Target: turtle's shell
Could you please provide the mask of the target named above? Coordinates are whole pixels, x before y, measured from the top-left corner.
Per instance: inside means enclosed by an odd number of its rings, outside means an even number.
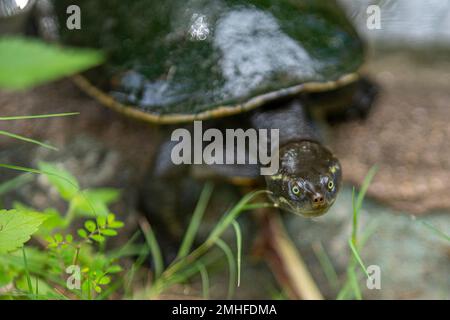
[[[83,88],[106,104],[122,112],[155,122],[172,123],[234,114],[257,107],[269,101],[301,92],[327,90],[356,79],[355,73],[363,60],[363,45],[343,12],[334,1],[326,0],[202,0],[137,0],[133,1],[113,0],[59,0],[54,2],[60,21],[62,42],[70,45],[100,48],[106,53],[107,63],[100,69],[92,70],[76,80]],[[68,16],[66,9],[70,4],[77,4],[81,9],[81,30],[67,30],[65,23]]]

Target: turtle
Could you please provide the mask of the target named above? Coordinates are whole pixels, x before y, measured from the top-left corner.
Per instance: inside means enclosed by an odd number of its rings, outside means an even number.
[[[165,127],[168,132],[179,126],[191,128],[194,121],[204,121],[209,128],[236,128],[275,129],[279,131],[278,153],[279,169],[274,173],[263,177],[258,172],[259,165],[174,165],[170,158],[174,143],[170,139],[162,143],[147,181],[146,196],[153,205],[171,204],[189,192],[189,182],[183,191],[177,190],[182,177],[193,176],[199,179],[223,179],[237,184],[254,185],[264,184],[273,203],[281,209],[306,217],[315,217],[325,214],[334,202],[342,184],[342,169],[339,161],[325,144],[319,132],[320,126],[316,121],[366,117],[376,93],[375,85],[363,76],[361,70],[366,52],[364,43],[336,1],[324,0],[167,0],[163,1],[143,0],[128,2],[120,0],[59,0],[53,2],[55,15],[59,22],[59,41],[67,45],[102,49],[108,62],[73,78],[77,85],[104,105],[128,116]],[[81,17],[81,29],[67,29],[66,24],[70,5],[78,6]]]

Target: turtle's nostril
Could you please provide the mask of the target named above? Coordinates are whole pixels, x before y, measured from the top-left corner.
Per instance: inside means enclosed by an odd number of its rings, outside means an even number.
[[[324,198],[322,194],[317,193],[315,194],[314,194],[312,198],[313,202],[313,204],[319,206],[324,204]]]

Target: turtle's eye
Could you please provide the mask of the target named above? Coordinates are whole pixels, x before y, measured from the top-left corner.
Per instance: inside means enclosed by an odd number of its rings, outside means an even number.
[[[293,194],[298,195],[300,192],[300,188],[297,186],[293,186],[292,189]]]
[[[334,182],[330,180],[328,183],[328,185],[327,185],[329,190],[332,190],[334,187]]]

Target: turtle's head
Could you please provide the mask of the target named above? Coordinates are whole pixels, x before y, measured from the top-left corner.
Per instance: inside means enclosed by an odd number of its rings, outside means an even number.
[[[271,193],[270,197],[276,205],[285,210],[307,217],[316,217],[325,214],[334,202],[336,198],[341,182],[341,167],[337,158],[327,149],[317,142],[306,141],[302,141],[288,144],[279,150],[280,164],[277,174],[266,176],[267,187]]]

